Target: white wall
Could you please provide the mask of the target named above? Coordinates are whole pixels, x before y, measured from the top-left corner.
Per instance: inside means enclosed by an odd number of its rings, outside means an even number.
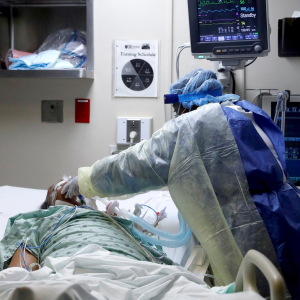
[[[173,0],[173,22],[171,0],[95,0],[95,80],[5,79],[0,79],[0,186],[9,185],[36,188],[46,188],[59,179],[63,172],[75,176],[78,167],[90,165],[108,154],[108,146],[116,142],[116,116],[153,116],[155,131],[163,125],[165,118],[163,99],[163,94],[167,92],[171,81],[176,79],[174,64],[175,51],[177,46],[189,41],[189,30],[186,0]],[[112,44],[114,39],[158,39],[161,43],[161,54],[160,89],[158,99],[117,99],[112,97]],[[272,31],[271,41],[272,51],[269,57],[260,59],[246,70],[246,88],[276,88],[291,89],[293,93],[300,93],[299,82],[300,58],[279,58],[277,54],[277,19],[290,16],[294,10],[300,10],[299,0],[269,0]],[[64,100],[64,124],[41,123],[41,100]],[[74,124],[75,98],[91,98],[91,124]],[[188,49],[182,53],[180,63],[182,75],[196,68],[213,69],[213,63],[203,60],[193,60]],[[256,93],[247,92],[247,99],[252,100]],[[171,51],[172,40],[173,38],[173,51]],[[172,26],[174,34],[171,33]],[[171,62],[173,52],[173,63]]]
[[[299,0],[269,0],[270,24],[272,29],[271,38],[271,52],[267,58],[260,58],[246,70],[246,88],[249,89],[259,88],[280,89],[290,89],[293,94],[300,94],[300,58],[278,58],[278,20],[287,17],[291,17],[294,11],[300,11],[300,4]],[[246,95],[248,100],[253,100],[257,92],[247,91]],[[275,90],[273,93],[277,93]]]
[[[181,45],[185,43],[190,43],[189,25],[188,14],[187,0],[174,0],[174,4],[173,29],[173,50],[174,48],[173,57],[173,81],[177,80],[176,79],[176,72],[175,68],[176,48]],[[214,66],[212,62],[205,60],[196,60],[192,55],[191,57],[191,52],[190,48],[186,48],[181,54],[180,59],[180,77],[187,73],[196,68],[209,69],[213,70]]]
[[[95,0],[95,80],[13,79],[0,79],[0,186],[7,185],[36,188],[47,188],[64,174],[76,175],[78,167],[91,165],[97,160],[109,154],[109,144],[116,144],[116,116],[146,116],[153,117],[153,126],[155,131],[163,125],[165,118],[163,99],[163,94],[168,91],[171,80],[171,59],[170,54],[172,37],[171,32],[172,2],[168,0]],[[158,99],[124,99],[112,97],[112,47],[114,39],[158,39],[161,43],[161,67],[159,80],[160,90]],[[64,124],[53,124],[41,123],[41,100],[64,100]],[[91,98],[91,124],[75,124],[74,120],[75,106],[75,98]]]

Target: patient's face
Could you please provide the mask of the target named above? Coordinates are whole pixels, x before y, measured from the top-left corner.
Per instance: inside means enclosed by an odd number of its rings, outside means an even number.
[[[71,199],[66,199],[61,193],[63,186],[67,183],[65,183],[55,191],[55,189],[54,191],[55,185],[52,185],[48,190],[47,196],[46,199],[49,207],[55,205],[55,201],[58,200],[64,201],[69,203],[73,205],[79,205],[81,204],[77,202],[77,197],[75,196]],[[52,198],[53,197],[55,198]]]

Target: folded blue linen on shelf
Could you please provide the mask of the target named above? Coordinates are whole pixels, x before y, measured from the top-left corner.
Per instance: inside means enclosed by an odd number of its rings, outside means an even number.
[[[31,70],[48,69],[53,67],[56,63],[60,55],[60,51],[54,50],[48,50],[46,51],[41,52],[38,54],[34,54],[17,58],[9,58],[9,61],[14,63],[9,67],[9,70]]]

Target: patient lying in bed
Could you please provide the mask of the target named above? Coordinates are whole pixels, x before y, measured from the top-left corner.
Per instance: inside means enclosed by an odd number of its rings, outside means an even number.
[[[172,262],[168,257],[164,256],[158,245],[156,249],[143,244],[143,248],[136,244],[131,234],[132,222],[127,220],[115,218],[111,219],[100,212],[91,210],[87,208],[74,208],[67,206],[53,206],[56,200],[65,201],[60,188],[55,192],[55,198],[51,197],[54,187],[49,188],[46,200],[43,204],[44,209],[18,215],[9,219],[4,237],[0,243],[0,291],[1,299],[41,299],[45,300],[70,299],[82,299],[86,300],[99,299],[125,300],[152,299],[198,299],[263,300],[258,294],[251,292],[240,294],[218,295],[232,290],[232,285],[222,288],[209,289],[203,280],[199,277],[178,266],[171,266]],[[25,266],[24,259],[29,270],[35,264],[46,267],[41,270],[29,273],[24,270]],[[149,254],[144,253],[145,248],[149,252],[155,263],[149,263]],[[78,206],[76,198],[67,201]],[[25,255],[23,260],[19,244]],[[33,271],[39,267],[35,266]]]
[[[61,194],[62,186],[55,191],[53,186],[50,187],[45,201],[42,206],[43,209],[15,216],[9,219],[4,238],[0,243],[0,270],[12,267],[21,267],[26,268],[35,263],[43,266],[46,257],[70,257],[85,247],[90,244],[95,244],[109,251],[114,255],[121,256],[141,261],[149,261],[149,255],[144,249],[146,248],[155,257],[161,257],[155,262],[163,262],[167,264],[173,264],[173,262],[163,254],[159,245],[155,249],[146,245],[142,249],[135,241],[131,232],[133,226],[131,221],[117,218],[111,219],[99,211],[94,211],[87,208],[74,208],[67,206],[55,206],[56,200],[66,201],[74,205],[80,205],[76,198],[70,199],[66,199]],[[20,248],[24,253],[24,247],[26,247],[25,255],[23,260]],[[32,270],[39,269],[36,265]]]

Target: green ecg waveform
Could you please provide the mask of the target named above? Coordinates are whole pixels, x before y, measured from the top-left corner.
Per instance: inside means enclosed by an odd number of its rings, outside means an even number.
[[[202,1],[199,1],[198,3],[199,7],[201,7],[209,5],[213,5],[228,4],[235,4],[236,2],[236,0],[229,0],[217,1],[213,1],[206,0]]]

